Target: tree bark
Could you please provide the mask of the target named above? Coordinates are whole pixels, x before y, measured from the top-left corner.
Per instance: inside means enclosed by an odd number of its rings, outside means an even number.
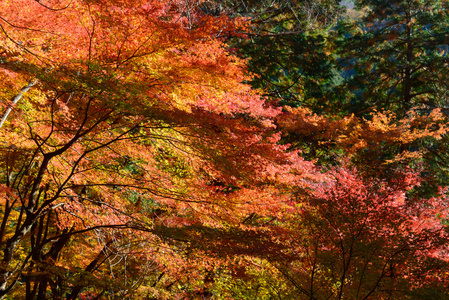
[[[14,107],[26,92],[38,82],[38,80],[33,80],[35,81],[30,81],[26,86],[22,88],[18,94],[12,99],[12,103],[7,109],[1,118],[0,123],[0,130],[8,116]]]

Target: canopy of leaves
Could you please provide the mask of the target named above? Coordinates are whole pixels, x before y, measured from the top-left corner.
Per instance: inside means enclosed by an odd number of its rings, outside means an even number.
[[[442,178],[432,183],[432,193],[421,192],[435,175],[427,163],[436,153],[441,161],[448,154],[440,145],[437,150],[427,145],[439,145],[448,132],[445,102],[445,48],[447,7],[444,2],[398,1],[386,6],[382,1],[360,1],[359,7],[369,6],[360,20],[333,26],[343,10],[337,1],[328,1],[74,0],[0,1],[0,116],[0,299],[398,299],[447,298],[448,246],[448,200]]]

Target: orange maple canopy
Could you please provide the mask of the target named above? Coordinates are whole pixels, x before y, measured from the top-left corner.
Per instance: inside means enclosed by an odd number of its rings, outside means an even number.
[[[127,257],[155,265],[156,270],[169,270],[176,278],[175,265],[167,265],[168,255],[175,261],[187,260],[179,249],[190,240],[172,246],[178,234],[175,228],[186,228],[183,232],[195,235],[191,228],[210,232],[208,228],[221,229],[223,240],[240,232],[248,232],[242,220],[255,211],[261,216],[283,216],[292,205],[287,195],[275,188],[282,179],[284,188],[314,173],[312,164],[303,161],[296,153],[285,153],[286,147],[277,145],[280,137],[269,132],[275,127],[270,119],[280,111],[267,107],[259,94],[242,82],[246,80],[245,62],[227,51],[220,39],[221,32],[231,33],[245,24],[238,20],[207,16],[189,1],[22,1],[0,2],[1,42],[0,87],[5,98],[14,98],[30,82],[36,82],[22,96],[0,131],[0,139],[3,155],[1,172],[7,179],[1,185],[4,224],[14,224],[2,230],[0,236],[5,241],[3,263],[1,269],[0,296],[21,291],[16,284],[24,275],[36,294],[45,293],[49,283],[25,276],[26,272],[48,272],[47,267],[56,267],[61,274],[79,268],[85,273],[108,274],[99,263],[107,248],[118,256],[120,245],[131,245]],[[69,299],[75,299],[81,291],[79,284],[68,279],[72,287]],[[70,257],[77,245],[86,250],[76,259]],[[13,269],[19,262],[24,268]],[[238,247],[246,254],[245,245]],[[51,247],[57,241],[57,248]]]

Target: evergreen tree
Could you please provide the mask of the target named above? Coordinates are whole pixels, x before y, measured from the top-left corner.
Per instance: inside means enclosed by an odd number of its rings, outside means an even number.
[[[389,1],[373,0],[359,0],[356,4],[359,9],[364,11],[363,18],[354,22],[344,20],[339,25],[339,30],[347,35],[340,45],[340,50],[343,64],[349,71],[348,75],[353,72],[344,88],[353,91],[353,95],[350,110],[357,113],[362,113],[372,108],[392,110],[400,115],[404,115],[412,108],[425,113],[434,108],[443,108],[447,112],[448,106],[446,102],[448,97],[447,86],[449,75],[447,68],[448,57],[447,50],[447,43],[449,39],[449,6],[446,0],[393,0]]]
[[[317,1],[301,0],[248,1],[244,0],[231,0],[227,1],[209,2],[203,6],[203,10],[210,14],[219,14],[240,15],[251,19],[251,27],[243,37],[228,40],[234,50],[241,56],[248,59],[249,71],[256,75],[251,81],[252,87],[264,90],[264,95],[275,101],[280,100],[280,105],[301,106],[306,106],[317,112],[321,113],[330,110],[324,99],[333,86],[339,84],[339,71],[336,71],[336,63],[332,51],[332,44],[333,34],[330,30],[345,10],[336,0],[321,0]]]

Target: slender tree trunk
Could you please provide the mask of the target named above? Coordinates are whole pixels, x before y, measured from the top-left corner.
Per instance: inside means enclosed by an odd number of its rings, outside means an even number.
[[[35,81],[30,81],[26,86],[22,88],[18,94],[12,99],[12,103],[7,109],[1,118],[0,123],[0,128],[2,127],[8,116],[14,107],[26,92],[34,86],[38,81],[39,80],[33,80]]]
[[[411,12],[408,12],[407,36],[406,45],[406,65],[404,75],[404,80],[403,97],[405,103],[404,108],[405,106],[404,116],[412,106],[412,67],[413,62],[414,58],[413,54],[413,50],[412,31],[410,23],[412,22]]]
[[[7,198],[4,210],[4,213],[1,225],[0,226],[0,244],[2,243],[6,228],[7,221],[8,219],[13,206],[13,204],[10,204],[9,198],[8,200]]]

